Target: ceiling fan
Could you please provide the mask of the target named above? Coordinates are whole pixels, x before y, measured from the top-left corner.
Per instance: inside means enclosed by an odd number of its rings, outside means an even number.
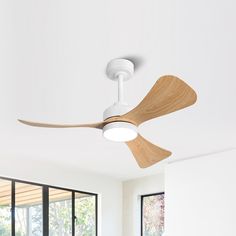
[[[123,82],[129,80],[132,76],[134,72],[134,65],[130,60],[122,59],[113,59],[107,66],[106,72],[109,79],[118,82],[118,101],[104,111],[103,116],[103,121],[101,122],[89,124],[54,124],[34,122],[18,119],[21,123],[32,126],[48,128],[75,128],[84,127],[102,129],[104,137],[112,141],[125,142],[133,154],[138,164],[142,168],[146,168],[170,156],[171,152],[161,148],[151,143],[138,134],[138,126],[144,122],[187,107],[195,103],[197,99],[197,96],[194,90],[182,80],[172,75],[166,75],[157,80],[156,82],[144,99],[133,109],[130,108],[124,100],[123,87]]]

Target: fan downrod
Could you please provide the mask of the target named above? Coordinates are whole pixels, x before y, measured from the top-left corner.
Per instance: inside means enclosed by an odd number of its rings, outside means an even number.
[[[103,114],[103,119],[106,120],[106,119],[114,116],[118,116],[122,115],[126,113],[131,109],[125,101],[124,96],[124,81],[127,81],[133,76],[134,72],[134,63],[126,59],[114,59],[108,63],[106,70],[107,77],[113,81],[116,81],[118,86],[118,97],[117,102],[116,102],[111,106],[106,109]]]

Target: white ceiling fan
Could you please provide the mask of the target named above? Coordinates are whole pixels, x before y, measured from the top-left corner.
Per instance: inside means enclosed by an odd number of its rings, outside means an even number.
[[[182,80],[172,75],[166,75],[158,79],[147,95],[144,98],[134,109],[131,109],[124,100],[123,91],[123,82],[129,80],[132,76],[134,72],[134,65],[130,60],[122,59],[113,59],[107,66],[106,74],[112,80],[118,82],[118,101],[104,111],[103,116],[103,121],[101,122],[90,124],[52,124],[28,121],[19,119],[20,122],[24,124],[37,127],[52,128],[77,128],[84,127],[102,129],[104,137],[112,141],[125,142],[128,146],[133,154],[138,164],[142,168],[146,168],[170,156],[171,152],[161,148],[151,143],[138,134],[138,126],[145,121],[171,113],[189,106],[195,103],[197,99],[197,96],[194,90]]]

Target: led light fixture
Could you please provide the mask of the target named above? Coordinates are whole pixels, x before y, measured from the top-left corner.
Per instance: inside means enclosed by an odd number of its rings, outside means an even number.
[[[136,126],[130,123],[126,122],[113,122],[104,126],[103,131],[103,136],[107,139],[112,141],[121,142],[125,142],[130,141],[136,138],[138,134],[138,131]]]

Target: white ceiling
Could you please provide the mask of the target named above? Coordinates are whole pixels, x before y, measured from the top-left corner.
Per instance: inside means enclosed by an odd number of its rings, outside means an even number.
[[[106,79],[104,71],[107,63],[110,59],[120,57],[131,58],[136,62],[137,68],[134,79],[125,84],[126,99],[133,107],[141,100],[160,76],[166,74],[172,74],[180,76],[198,92],[197,104],[189,108],[143,124],[140,128],[142,135],[157,144],[173,152],[171,159],[185,158],[225,149],[236,147],[236,78],[235,74],[236,50],[236,16],[235,12],[236,2],[232,0],[219,1],[211,0],[149,0],[145,1],[129,0],[68,0],[43,0],[39,1],[25,0],[1,0],[0,5],[0,99],[1,114],[0,137],[1,141],[0,160],[6,157],[13,160],[15,165],[24,165],[30,159],[56,164],[100,173],[122,179],[128,179],[155,173],[159,171],[162,164],[143,170],[137,166],[128,148],[123,144],[110,142],[104,139],[100,131],[91,129],[73,129],[63,130],[32,128],[17,123],[17,118],[48,122],[83,123],[101,121],[103,110],[116,100],[116,84]]]

